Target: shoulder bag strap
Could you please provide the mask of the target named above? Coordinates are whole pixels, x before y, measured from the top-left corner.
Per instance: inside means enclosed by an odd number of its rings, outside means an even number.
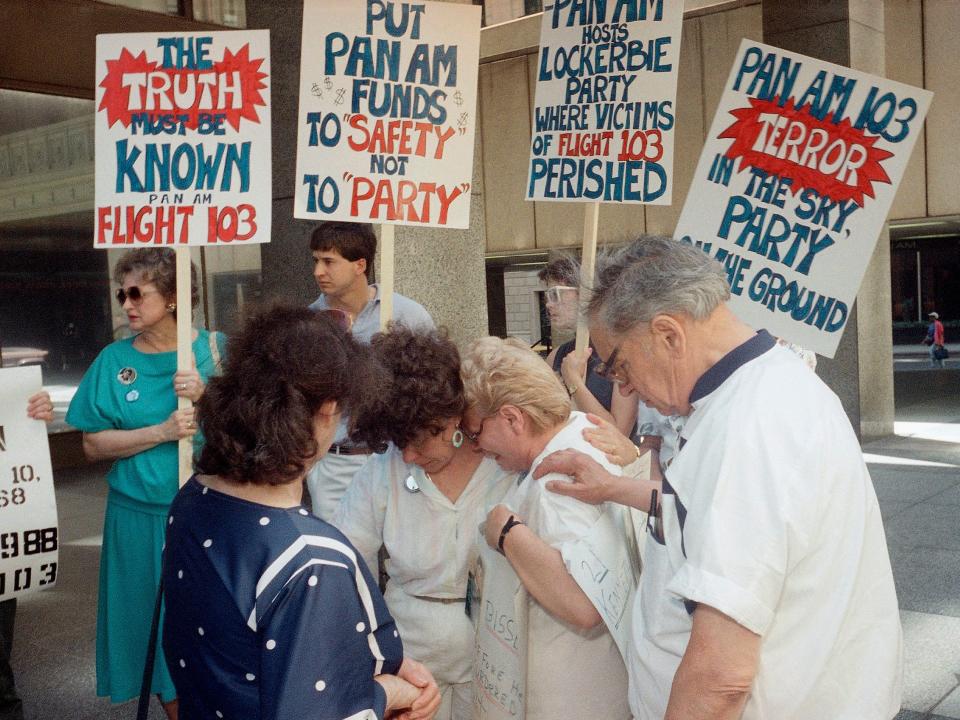
[[[149,709],[150,694],[157,647],[160,614],[162,602],[163,584],[162,576],[158,587],[144,668],[138,705],[136,720],[147,720]]]

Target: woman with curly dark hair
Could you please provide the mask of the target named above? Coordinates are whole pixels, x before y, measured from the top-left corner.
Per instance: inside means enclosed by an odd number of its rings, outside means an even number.
[[[467,720],[471,717],[474,646],[474,627],[465,613],[468,565],[477,540],[479,525],[516,480],[517,474],[501,470],[495,462],[480,455],[459,423],[465,406],[458,351],[443,330],[415,330],[392,324],[388,332],[373,336],[372,347],[376,357],[392,371],[393,382],[376,405],[357,415],[357,437],[375,447],[390,443],[384,454],[373,455],[355,476],[332,522],[351,540],[373,568],[381,545],[386,551],[385,568],[389,577],[384,596],[411,653],[434,671],[443,698],[437,717],[443,720]]]
[[[331,443],[342,411],[359,412],[381,380],[368,350],[353,340],[333,315],[300,308],[276,308],[252,320],[233,343],[223,375],[210,381],[196,411],[206,441],[197,463],[198,473],[179,491],[169,513],[163,575],[166,608],[162,643],[185,718],[307,719],[383,718],[408,707],[405,718],[428,720],[440,704],[436,684],[423,666],[405,658],[398,631],[367,568],[347,539],[332,526],[308,513],[301,505],[303,477]]]

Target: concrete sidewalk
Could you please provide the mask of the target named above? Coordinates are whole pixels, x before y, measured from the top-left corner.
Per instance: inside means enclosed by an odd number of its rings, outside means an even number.
[[[897,720],[960,718],[960,520],[960,371],[896,372],[897,435],[865,445],[864,450],[882,509],[901,608],[905,640],[906,671],[903,709]],[[28,720],[67,718],[72,720],[131,719],[135,713],[135,702],[114,706],[95,695],[94,644],[100,537],[105,496],[104,465],[57,472],[56,482],[61,526],[60,579],[55,589],[21,599],[17,620],[13,664]],[[159,720],[164,715],[155,701],[149,717]]]

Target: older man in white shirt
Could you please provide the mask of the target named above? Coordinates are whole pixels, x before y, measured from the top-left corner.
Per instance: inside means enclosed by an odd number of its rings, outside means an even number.
[[[629,659],[631,708],[636,720],[745,718],[749,720],[890,720],[900,708],[902,681],[902,641],[897,602],[878,504],[856,437],[835,394],[774,338],[739,321],[725,303],[730,294],[722,267],[700,251],[667,238],[643,238],[603,263],[588,311],[592,339],[604,362],[603,372],[664,415],[686,415],[675,459],[665,472],[661,492],[602,473],[581,458],[562,456],[544,468],[576,475],[574,486],[551,488],[592,501],[613,500],[651,511],[643,577],[634,610],[634,638]]]

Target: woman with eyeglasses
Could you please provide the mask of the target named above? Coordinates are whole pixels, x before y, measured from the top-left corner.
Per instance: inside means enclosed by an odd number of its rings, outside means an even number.
[[[393,323],[387,332],[373,336],[372,351],[392,373],[392,381],[375,408],[358,416],[356,437],[375,447],[390,443],[383,454],[374,454],[355,476],[332,521],[356,546],[372,569],[376,567],[381,546],[385,551],[385,599],[410,652],[434,672],[443,697],[437,717],[442,720],[469,720],[472,715],[472,681],[475,637],[472,623],[465,613],[469,561],[473,555],[479,525],[517,480],[516,472],[501,470],[494,461],[484,458],[460,423],[465,404],[458,351],[443,330],[415,330]]]
[[[124,702],[139,695],[157,587],[167,511],[179,487],[177,440],[195,435],[194,409],[177,410],[178,395],[198,401],[224,350],[224,336],[201,329],[193,330],[194,370],[177,372],[176,312],[192,312],[176,305],[176,254],[169,248],[143,248],[126,252],[115,267],[114,280],[121,286],[115,294],[134,335],[106,346],[86,372],[68,410],[66,421],[83,433],[83,450],[89,461],[114,461],[106,479],[109,485],[102,542],[97,627],[97,695],[110,697],[113,702]],[[151,687],[171,719],[177,716],[176,693],[162,654],[158,652]],[[191,266],[191,305],[198,303],[196,267]]]
[[[623,527],[615,521],[616,510],[602,503],[592,506],[544,489],[544,483],[527,476],[486,516],[485,541],[505,556],[528,592],[526,720],[551,720],[555,718],[600,718],[618,720],[629,718],[626,669],[614,638],[584,588],[574,576],[582,564],[572,559],[596,531],[628,540]],[[486,337],[473,342],[463,355],[462,372],[467,408],[463,417],[463,428],[475,436],[480,449],[507,471],[534,472],[547,455],[571,449],[584,453],[610,473],[620,475],[619,469],[583,438],[583,431],[593,426],[583,413],[571,411],[570,399],[555,374],[532,350],[513,338]],[[547,480],[571,481],[566,476],[552,475]]]
[[[599,360],[591,348],[583,355],[575,353],[575,341],[571,339],[553,348],[546,361],[561,378],[571,399],[578,410],[594,414],[612,423],[623,435],[631,435],[638,415],[636,398],[623,396],[617,391],[614,383],[598,374],[596,370]],[[576,259],[568,255],[561,255],[548,263],[538,274],[540,281],[546,285],[545,306],[550,319],[551,330],[556,333],[570,333],[576,330],[579,306],[580,266]]]

